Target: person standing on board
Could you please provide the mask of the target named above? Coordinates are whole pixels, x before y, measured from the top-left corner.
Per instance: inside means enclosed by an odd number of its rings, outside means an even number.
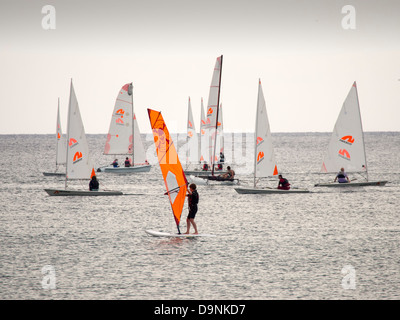
[[[339,172],[336,176],[334,180],[335,183],[337,179],[339,183],[346,183],[350,182],[350,181],[347,175],[344,170],[344,168],[341,168]]]
[[[91,181],[89,183],[89,190],[92,191],[98,191],[99,189],[99,182],[96,177],[97,176],[93,175]]]
[[[285,178],[283,178],[281,174],[279,176],[278,174],[279,181],[277,189],[285,190],[289,190],[290,189],[290,185],[289,181]]]
[[[195,231],[194,234],[198,234],[197,226],[194,220],[198,209],[197,205],[199,201],[199,196],[197,192],[197,186],[193,183],[189,185],[188,193],[189,211],[189,213],[186,221],[187,223],[187,231],[183,234],[189,234],[190,226],[191,225],[193,225]]]

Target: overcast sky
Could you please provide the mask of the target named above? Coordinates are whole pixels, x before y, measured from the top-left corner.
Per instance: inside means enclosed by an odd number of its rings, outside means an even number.
[[[191,98],[196,127],[198,132],[201,97],[207,103],[209,87],[216,57],[223,54],[221,101],[224,109],[224,127],[226,132],[254,132],[258,79],[262,81],[272,132],[331,132],[343,102],[353,82],[357,81],[364,131],[400,131],[400,1],[396,0],[282,0],[278,1],[260,0],[214,0],[78,1],[0,0],[0,134],[26,133],[31,134],[55,133],[57,98],[61,98],[61,122],[65,134],[70,81],[72,77],[86,133],[106,133],[119,89],[126,83],[134,82],[134,104],[141,132],[151,132],[146,109],[151,108],[162,111],[170,131],[183,133],[186,129],[188,96]],[[42,23],[49,16],[41,10],[46,4],[55,7],[55,29],[44,30]],[[341,12],[346,4],[355,8],[355,21],[349,11]],[[356,29],[344,29],[353,22]]]

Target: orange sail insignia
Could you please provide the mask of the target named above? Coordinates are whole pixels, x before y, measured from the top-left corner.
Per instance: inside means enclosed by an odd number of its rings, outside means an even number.
[[[182,212],[186,196],[188,183],[181,164],[179,160],[177,152],[163,118],[160,112],[148,109],[149,120],[151,125],[158,158],[161,171],[163,176],[167,191],[165,194],[167,194],[169,198],[175,221],[179,230],[179,225]]]

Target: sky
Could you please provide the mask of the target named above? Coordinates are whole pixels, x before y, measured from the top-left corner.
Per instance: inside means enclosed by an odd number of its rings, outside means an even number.
[[[62,128],[65,133],[71,78],[77,95],[86,134],[107,134],[116,97],[123,84],[134,82],[134,105],[141,133],[151,133],[146,109],[150,108],[161,111],[171,132],[186,132],[188,98],[190,97],[197,131],[199,130],[201,97],[207,105],[209,87],[216,58],[223,54],[221,93],[225,132],[254,132],[258,84],[261,78],[272,132],[331,132],[344,101],[354,81],[357,82],[364,131],[400,131],[400,0],[285,0],[279,1],[253,0],[147,0],[81,1],[1,0],[0,8],[0,134],[55,134],[57,107],[57,99],[60,98]],[[54,8],[55,15],[44,9],[47,4]]]

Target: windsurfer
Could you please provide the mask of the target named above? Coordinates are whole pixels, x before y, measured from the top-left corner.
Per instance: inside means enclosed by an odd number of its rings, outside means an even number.
[[[290,189],[290,185],[289,181],[285,178],[283,178],[281,174],[279,176],[278,174],[279,181],[277,189],[288,190]]]
[[[344,170],[344,168],[341,168],[339,172],[336,176],[334,180],[335,183],[337,179],[339,183],[345,183],[350,182],[350,181],[347,175]]]
[[[194,220],[198,209],[197,205],[199,200],[199,196],[197,192],[197,186],[193,183],[189,185],[188,193],[189,211],[189,213],[186,221],[187,223],[187,231],[184,233],[189,235],[190,225],[193,225],[195,231],[194,234],[198,234],[197,226]]]

